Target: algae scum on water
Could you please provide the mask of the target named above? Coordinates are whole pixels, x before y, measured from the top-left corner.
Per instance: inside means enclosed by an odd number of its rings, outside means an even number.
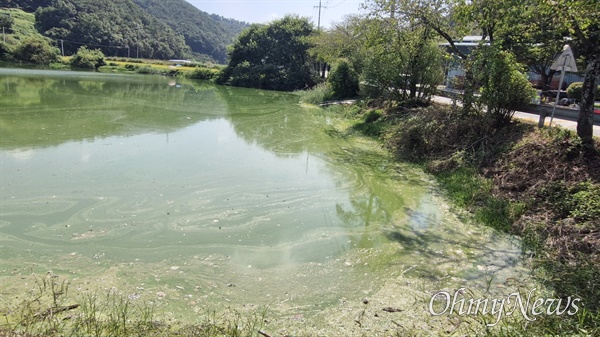
[[[47,275],[68,281],[72,302],[93,293],[116,293],[137,306],[153,304],[155,318],[193,323],[208,312],[230,309],[267,311],[262,327],[276,334],[386,334],[403,329],[430,332],[460,328],[450,315],[432,316],[427,309],[431,296],[441,290],[453,291],[462,287],[489,297],[503,297],[531,282],[526,268],[522,266],[519,241],[467,221],[448,204],[429,177],[413,167],[396,163],[375,142],[357,137],[347,137],[320,114],[297,104],[297,95],[217,86],[202,82],[181,82],[166,78],[0,69],[1,260],[1,307],[12,308]]]

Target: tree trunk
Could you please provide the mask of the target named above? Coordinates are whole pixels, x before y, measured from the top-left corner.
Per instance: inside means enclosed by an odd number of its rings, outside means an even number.
[[[465,70],[464,93],[462,99],[463,108],[462,111],[463,115],[470,115],[476,111],[474,105],[476,101],[475,95],[475,89],[476,85],[471,61],[468,59],[465,63]]]
[[[548,74],[547,76],[545,69],[540,72],[540,76],[541,76],[539,85],[540,85],[542,91],[547,90],[547,85],[549,78]]]
[[[411,81],[413,80],[409,81],[409,98],[416,98],[417,96],[417,85],[416,81]]]
[[[540,83],[542,91],[543,90],[548,90],[550,89],[550,85],[555,73],[556,73],[556,70],[549,69],[549,66],[548,69],[544,69],[540,71],[541,78]]]
[[[593,146],[593,120],[596,85],[596,79],[600,73],[600,53],[595,53],[588,56],[587,61],[587,66],[584,80],[582,88],[582,99],[577,124],[577,133],[584,144]]]

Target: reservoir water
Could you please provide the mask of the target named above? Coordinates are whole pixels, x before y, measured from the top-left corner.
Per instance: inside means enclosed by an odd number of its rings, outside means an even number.
[[[432,316],[427,309],[432,293],[464,287],[490,297],[505,297],[516,284],[528,283],[529,275],[521,260],[520,242],[471,221],[448,203],[431,178],[416,167],[395,162],[375,141],[341,130],[327,113],[298,104],[298,95],[229,87],[165,77],[50,71],[0,69],[0,304],[6,306],[34,284],[34,278],[55,275],[70,282],[72,292],[115,290],[135,302],[153,302],[162,315],[192,321],[210,309],[232,308],[241,310],[268,309],[266,328],[279,333],[357,334],[398,329],[398,324],[425,330],[452,327],[451,316]]]

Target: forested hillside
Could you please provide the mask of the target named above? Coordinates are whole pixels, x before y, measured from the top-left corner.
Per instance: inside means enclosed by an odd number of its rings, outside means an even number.
[[[36,14],[36,28],[44,35],[56,41],[58,47],[64,47],[65,54],[71,55],[82,45],[100,49],[108,56],[123,56],[164,59],[189,57],[193,55],[197,58],[213,60],[224,64],[226,57],[226,48],[247,24],[205,13],[183,0],[4,0],[0,0],[0,7],[16,7]]]
[[[233,39],[247,26],[247,24],[234,20],[224,18],[217,15],[210,15],[198,9],[184,0],[132,0],[137,4],[148,12],[168,25],[178,33],[184,36],[186,44],[191,47],[192,51],[196,53],[206,54],[223,64],[226,60],[226,47],[233,43]]]

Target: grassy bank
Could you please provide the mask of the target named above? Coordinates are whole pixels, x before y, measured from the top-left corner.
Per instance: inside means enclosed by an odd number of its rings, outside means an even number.
[[[183,64],[175,64],[174,62],[159,60],[116,58],[106,58],[107,65],[99,68],[98,71],[103,72],[131,73],[146,74],[158,74],[172,76],[179,76],[196,79],[213,79],[223,67],[219,65],[199,63]],[[69,58],[63,58],[66,64]]]
[[[106,65],[98,68],[97,72],[108,73],[135,74],[145,74],[158,75],[196,79],[209,80],[215,78],[223,66],[212,64],[194,63],[190,65],[177,65],[172,62],[161,60],[139,59],[115,58],[106,58]],[[6,67],[36,69],[66,70],[87,70],[85,69],[75,69],[70,66],[70,57],[61,57],[61,62],[53,63],[47,65],[2,61],[0,63],[0,67]]]
[[[522,327],[520,323],[505,330],[497,330],[489,334],[510,336],[567,335],[592,336],[600,335],[600,156],[598,152],[585,149],[575,133],[560,128],[540,129],[530,124],[515,121],[505,128],[495,128],[483,115],[463,116],[451,107],[436,105],[425,107],[382,106],[378,104],[359,103],[359,106],[335,106],[328,108],[330,112],[352,121],[354,131],[379,139],[400,160],[419,164],[436,178],[447,195],[456,205],[469,211],[474,220],[499,230],[523,237],[524,253],[531,257],[533,271],[537,279],[555,291],[557,298],[581,298],[584,306],[573,316],[547,315]],[[596,149],[600,149],[600,140],[596,139]]]
[[[267,311],[260,308],[243,311],[231,309],[220,312],[212,311],[208,308],[195,322],[181,322],[170,317],[156,307],[154,302],[131,298],[115,288],[100,292],[89,290],[82,291],[71,289],[71,285],[51,273],[43,277],[33,277],[33,285],[29,292],[17,296],[20,300],[8,306],[3,305],[0,311],[2,318],[0,325],[0,337],[7,336],[92,336],[96,337],[171,336],[201,336],[205,337],[220,336],[255,336],[264,324]]]

